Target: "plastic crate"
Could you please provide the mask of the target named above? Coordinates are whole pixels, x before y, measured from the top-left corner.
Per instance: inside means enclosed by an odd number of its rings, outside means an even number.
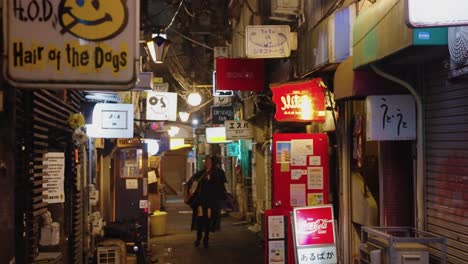
[[[118,246],[106,246],[102,247],[98,247],[97,250],[97,263],[100,264],[120,264],[121,262],[121,256],[120,247]]]

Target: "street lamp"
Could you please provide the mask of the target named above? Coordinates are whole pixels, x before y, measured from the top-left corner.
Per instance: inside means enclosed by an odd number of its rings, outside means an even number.
[[[192,106],[196,106],[200,105],[202,99],[200,94],[198,92],[194,92],[189,94],[187,100],[188,98],[188,103]]]
[[[171,42],[159,34],[156,35],[156,36],[146,42],[147,46],[148,49],[152,59],[155,63],[162,63],[166,56]]]

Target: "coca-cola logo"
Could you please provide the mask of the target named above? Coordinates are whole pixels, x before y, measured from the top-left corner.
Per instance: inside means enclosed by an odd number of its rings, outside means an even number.
[[[300,229],[303,233],[307,233],[309,234],[313,233],[322,234],[326,234],[327,232],[327,225],[329,221],[330,220],[324,219],[317,219],[314,221],[305,220],[300,223]]]

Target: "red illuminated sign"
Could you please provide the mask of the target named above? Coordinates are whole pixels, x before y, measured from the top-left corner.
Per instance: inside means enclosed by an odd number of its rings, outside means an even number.
[[[260,92],[264,90],[264,61],[260,59],[246,59],[216,58],[216,90],[226,90],[249,91],[256,91]]]
[[[298,247],[305,246],[314,246],[331,244],[335,244],[333,209],[331,205],[325,205],[323,206],[316,206],[310,207],[294,208],[294,227],[296,244]]]
[[[312,121],[321,122],[325,122],[325,91],[326,87],[321,78],[317,78],[312,80],[300,82],[288,83],[277,85],[272,85],[271,89],[273,93],[273,101],[276,105],[275,119],[278,121],[284,121],[307,122]]]

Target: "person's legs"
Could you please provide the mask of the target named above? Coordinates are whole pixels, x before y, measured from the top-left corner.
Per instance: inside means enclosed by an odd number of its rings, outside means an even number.
[[[203,210],[201,206],[200,205],[197,209],[196,224],[196,229],[197,233],[196,236],[196,240],[194,243],[197,248],[200,244],[200,240],[201,242],[202,235],[205,225],[206,220],[203,214]]]
[[[212,209],[210,208],[206,208],[204,214],[205,218],[204,225],[203,230],[204,228],[204,236],[203,243],[205,248],[208,247],[209,235],[209,234],[211,230],[211,222],[213,218],[212,217]]]

